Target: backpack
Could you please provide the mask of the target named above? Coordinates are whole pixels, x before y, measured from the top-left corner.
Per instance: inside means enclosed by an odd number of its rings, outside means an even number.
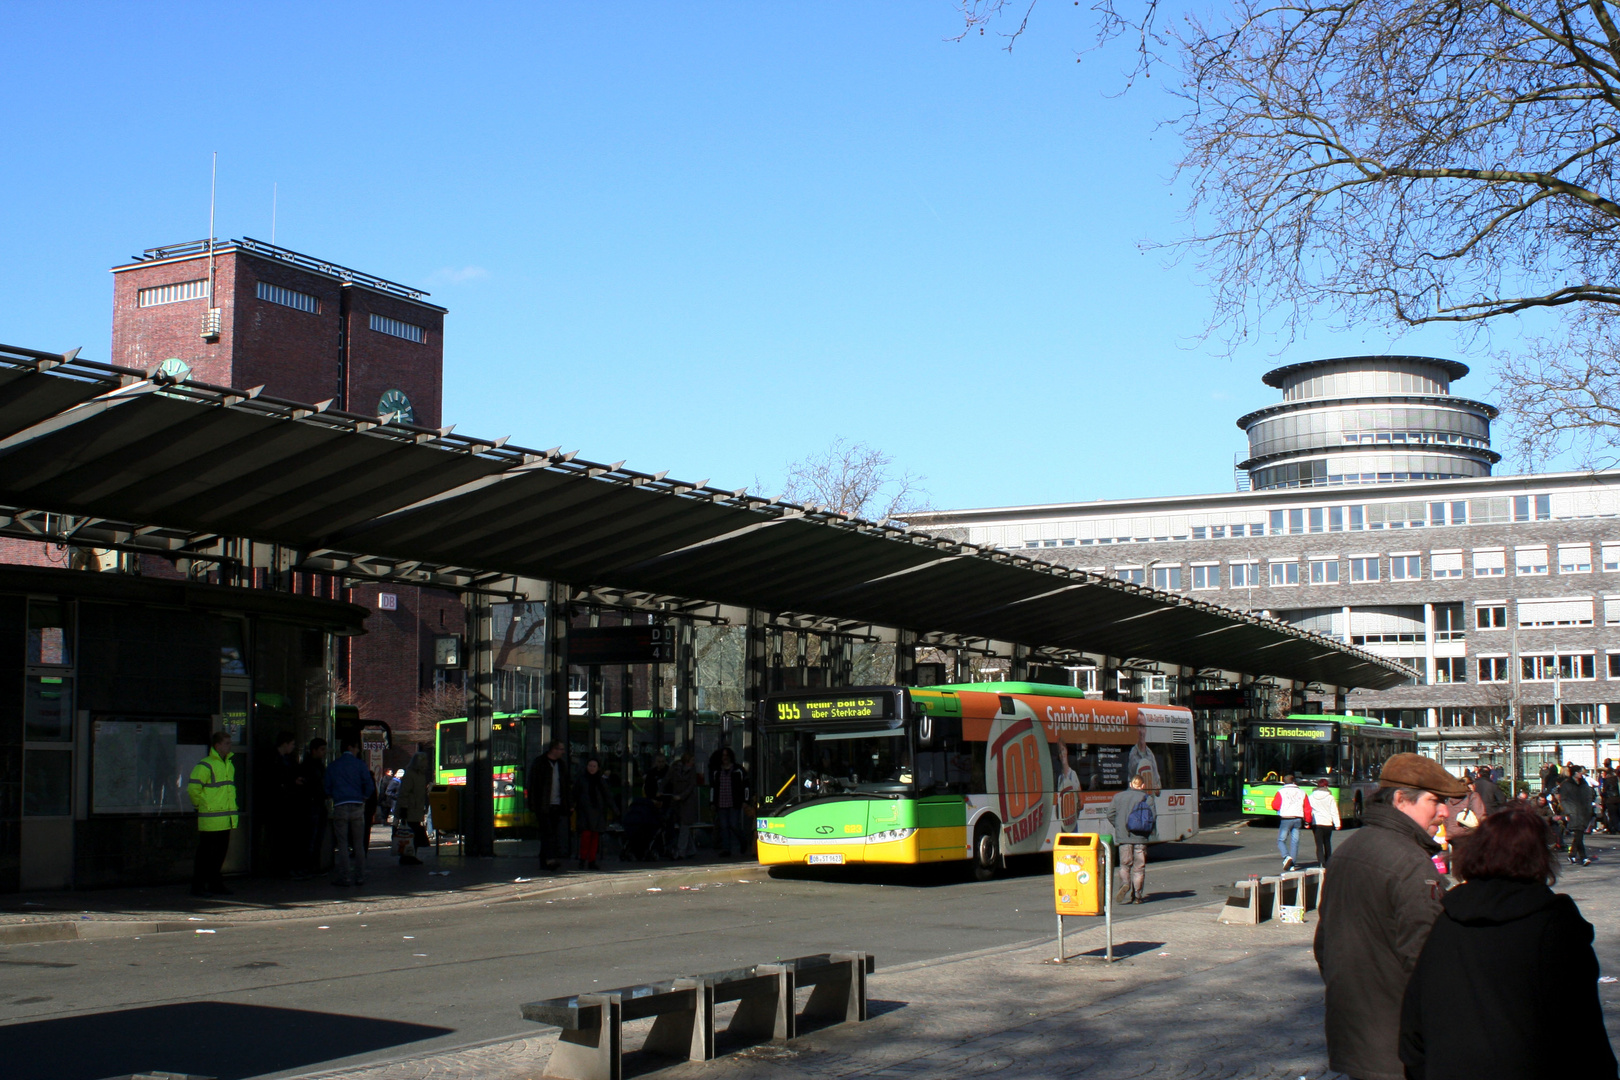
[[[1135,836],[1146,837],[1151,836],[1156,827],[1156,810],[1152,796],[1144,796],[1131,811],[1126,822],[1126,831]]]

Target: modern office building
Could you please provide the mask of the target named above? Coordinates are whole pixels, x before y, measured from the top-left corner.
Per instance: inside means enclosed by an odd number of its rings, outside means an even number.
[[[1249,438],[1245,490],[1219,494],[937,512],[913,517],[916,526],[1172,592],[1189,593],[1319,631],[1402,661],[1420,676],[1409,686],[1320,703],[1418,728],[1421,746],[1451,763],[1502,758],[1513,716],[1521,726],[1511,737],[1524,743],[1522,766],[1533,770],[1544,756],[1579,762],[1619,755],[1620,679],[1620,471],[1494,476],[1499,455],[1490,449],[1491,405],[1451,395],[1451,384],[1468,372],[1456,361],[1416,357],[1354,357],[1290,365],[1265,376],[1284,400],[1237,421]],[[1107,672],[1129,668],[1129,658],[1098,658],[1099,693],[1117,693]]]

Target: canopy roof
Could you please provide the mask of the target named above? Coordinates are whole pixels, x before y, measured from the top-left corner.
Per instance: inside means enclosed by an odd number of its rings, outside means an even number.
[[[1184,665],[1379,689],[1399,684],[1415,674],[1392,660],[1262,617],[1025,557],[822,510],[585,461],[557,450],[535,451],[333,409],[95,363],[0,345],[0,532],[34,511],[83,517],[81,528],[114,520],[136,533],[160,529],[252,540],[293,549],[293,566],[338,566],[362,553],[406,567],[456,568],[655,593],[750,607]]]

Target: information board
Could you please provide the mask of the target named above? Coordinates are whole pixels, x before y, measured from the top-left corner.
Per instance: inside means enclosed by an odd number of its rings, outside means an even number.
[[[890,719],[893,715],[893,696],[886,694],[860,694],[856,695],[835,695],[787,700],[778,700],[772,703],[768,715],[771,721],[779,723],[836,721],[874,719]]]
[[[192,811],[185,789],[192,767],[207,754],[207,746],[177,742],[182,725],[174,721],[152,720],[98,719],[92,723],[92,812],[101,813],[161,814]]]

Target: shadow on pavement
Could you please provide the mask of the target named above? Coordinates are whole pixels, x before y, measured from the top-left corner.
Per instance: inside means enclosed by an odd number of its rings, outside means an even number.
[[[1113,952],[1115,959],[1127,958],[1155,951],[1164,947],[1166,942],[1116,942],[1113,947]],[[1106,956],[1106,948],[1098,948],[1073,955],[1077,956],[1101,958]]]
[[[187,1073],[233,1080],[289,1069],[309,1067],[331,1060],[394,1047],[450,1033],[453,1029],[355,1016],[220,1002],[191,1002],[0,1025],[0,1057],[7,1080],[92,1080],[153,1071]]]

